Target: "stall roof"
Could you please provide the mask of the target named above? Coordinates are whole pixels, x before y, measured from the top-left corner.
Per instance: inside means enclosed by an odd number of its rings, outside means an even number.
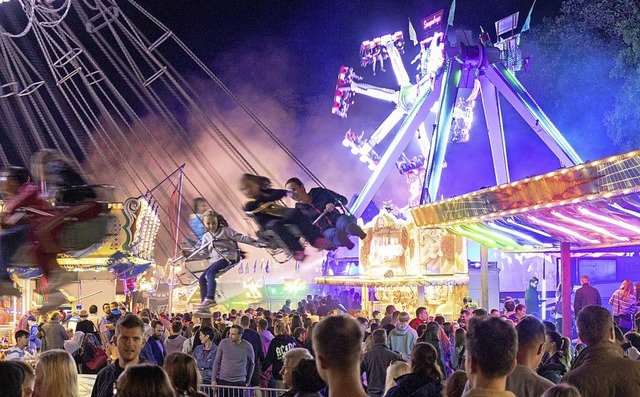
[[[561,242],[569,242],[572,249],[612,247],[628,247],[640,245],[640,150],[625,153],[536,176],[417,207],[411,210],[414,221],[419,226],[431,228],[445,228],[450,232],[468,238],[488,247],[514,251],[551,250],[557,249]]]

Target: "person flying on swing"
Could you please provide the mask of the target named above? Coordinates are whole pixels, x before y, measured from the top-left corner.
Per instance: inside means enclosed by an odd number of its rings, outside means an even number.
[[[326,249],[331,245],[329,241],[321,235],[320,230],[312,225],[310,221],[297,209],[286,207],[276,202],[290,194],[287,190],[271,189],[271,182],[267,177],[249,174],[244,174],[241,179],[240,184],[242,192],[252,200],[244,205],[244,210],[253,214],[260,225],[263,229],[275,232],[291,252],[295,260],[300,261],[304,260],[306,256],[298,238],[289,231],[287,225],[297,226],[303,236],[310,244],[319,249]]]
[[[358,226],[355,218],[346,212],[345,206],[348,201],[345,197],[325,188],[316,187],[307,192],[305,187],[299,178],[289,178],[284,187],[292,192],[292,197],[296,202],[295,207],[301,211],[307,218],[313,221],[318,220],[314,223],[321,231],[322,235],[337,246],[343,246],[349,249],[353,249],[354,243],[348,237],[353,234],[363,240],[367,234]],[[336,205],[343,208],[344,213],[337,211]]]
[[[251,238],[236,231],[229,227],[225,218],[214,210],[210,210],[203,213],[202,221],[206,231],[193,249],[184,249],[182,252],[185,257],[207,259],[210,265],[199,278],[200,293],[202,302],[196,308],[195,316],[201,315],[210,316],[209,309],[217,304],[215,299],[216,293],[216,277],[219,272],[234,266],[242,259],[243,253],[238,247],[238,243],[246,244],[261,248],[268,246],[265,242]]]

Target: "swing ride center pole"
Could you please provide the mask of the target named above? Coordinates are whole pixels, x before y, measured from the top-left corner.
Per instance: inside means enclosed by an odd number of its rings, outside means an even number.
[[[174,251],[173,256],[175,259],[178,255],[179,250],[180,226],[181,207],[182,201],[182,190],[184,171],[184,165],[178,169],[180,171],[178,184],[177,188],[178,192],[178,199],[177,210],[176,225],[174,245]],[[171,262],[169,264],[170,277],[169,292],[168,314],[170,315],[173,311],[173,297],[175,281],[175,263]]]

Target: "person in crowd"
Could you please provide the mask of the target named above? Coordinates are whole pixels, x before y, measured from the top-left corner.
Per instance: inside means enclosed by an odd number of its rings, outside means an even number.
[[[329,391],[328,397],[363,397],[367,396],[362,386],[360,378],[360,361],[362,354],[362,344],[363,334],[360,326],[356,320],[345,315],[328,316],[317,324],[312,335],[316,358],[316,366],[321,378],[327,383]]]
[[[539,282],[538,278],[534,276],[529,280],[529,284],[525,292],[525,305],[527,308],[529,314],[539,318],[539,312],[541,303],[537,289]]]
[[[573,386],[566,384],[558,384],[551,388],[546,390],[540,397],[582,397],[578,389]]]
[[[448,378],[444,387],[442,395],[444,397],[460,397],[463,395],[465,386],[468,380],[466,372],[462,370],[457,370]]]
[[[116,384],[116,392],[114,395],[118,397],[177,397],[169,378],[163,369],[159,366],[147,364],[135,364],[127,367],[119,377]]]
[[[634,325],[633,322],[634,316],[637,309],[637,300],[635,294],[635,290],[632,283],[628,278],[622,282],[619,289],[615,291],[609,299],[609,303],[612,307],[613,315],[615,323],[619,326],[624,333],[625,333],[632,329]]]
[[[93,333],[94,331],[94,325],[88,318],[89,314],[88,310],[84,309],[82,309],[79,313],[80,321],[76,325],[76,326],[75,330],[83,332],[84,334]]]
[[[299,390],[295,395],[297,397],[322,397],[320,391],[326,388],[326,384],[319,374],[314,360],[304,358],[298,364],[292,371],[291,380],[292,386],[292,390]]]
[[[197,324],[192,328],[192,336],[184,341],[183,345],[182,352],[188,354],[192,354],[194,348],[195,342],[195,340],[199,332],[200,326],[201,325]]]
[[[287,299],[281,310],[286,314],[291,314],[291,300],[289,299]]]
[[[199,282],[201,303],[197,307],[196,316],[201,316],[206,318],[210,316],[209,309],[217,304],[215,299],[217,274],[224,270],[237,264],[242,258],[242,253],[238,247],[238,243],[241,243],[258,247],[267,247],[265,243],[242,234],[229,227],[228,223],[222,215],[212,210],[208,210],[203,217],[206,232],[193,249],[184,249],[182,254],[186,257],[193,255],[194,258],[209,260],[209,265],[200,277]]]
[[[361,371],[366,374],[367,384],[367,394],[371,397],[382,397],[385,390],[385,383],[386,371],[391,362],[401,360],[402,356],[398,353],[391,350],[387,345],[387,336],[385,330],[379,329],[374,331],[369,339],[371,342],[372,346],[369,350],[365,352],[361,367]]]
[[[34,386],[33,397],[79,397],[78,380],[78,376],[76,364],[70,354],[63,350],[58,349],[54,349],[43,352],[40,356],[35,371],[36,376]]]
[[[327,301],[325,298],[321,298],[323,299],[320,299],[319,304],[317,311],[317,315],[321,318],[322,318],[326,317],[331,309],[327,306]]]
[[[201,342],[193,351],[193,358],[195,358],[202,379],[205,384],[210,384],[213,379],[212,372],[217,351],[217,347],[214,343],[213,340],[215,333],[213,329],[209,327],[200,327],[199,338]]]
[[[513,370],[517,364],[516,358],[518,345],[517,335],[515,329],[505,321],[491,317],[474,317],[469,321],[468,326],[466,346],[465,371],[469,379],[471,389],[462,396],[467,397],[491,396],[496,397],[516,397],[513,393],[505,390],[507,377]]]
[[[406,361],[409,357],[413,348],[416,343],[418,336],[415,330],[409,326],[410,317],[407,312],[400,312],[398,319],[399,322],[397,327],[390,331],[388,335],[388,343],[390,349],[401,354]]]
[[[72,334],[74,335],[69,340],[64,341],[64,350],[68,352],[74,359],[74,360],[79,361],[80,356],[82,347],[84,342],[85,335],[83,331],[78,331]]]
[[[576,324],[579,338],[587,346],[578,355],[570,371],[561,379],[561,383],[567,383],[576,387],[583,397],[608,396],[613,397],[633,396],[640,395],[640,362],[625,358],[622,351],[614,342],[614,325],[610,313],[604,308],[597,306],[592,305],[583,307],[578,316]]]
[[[199,391],[199,387],[203,384],[201,376],[196,359],[182,352],[173,352],[168,354],[165,358],[163,369],[165,370],[178,397],[207,397],[207,395]]]
[[[250,328],[250,319],[248,315],[245,315],[240,318],[240,325],[244,331],[242,335],[242,338],[251,344],[254,352],[254,370],[251,379],[250,386],[255,387],[259,386],[259,380],[262,362],[265,362],[265,354],[263,353],[260,335],[255,331]]]
[[[40,351],[41,347],[41,340],[42,339],[38,338],[39,326],[35,316],[29,315],[27,319],[29,335],[30,347],[34,352]]]
[[[416,344],[412,349],[410,362],[411,372],[396,379],[397,384],[386,393],[385,397],[407,397],[412,396],[441,397],[444,377],[437,363],[437,353],[433,346],[429,344],[420,342]]]
[[[401,359],[390,363],[386,370],[385,381],[385,385],[383,395],[386,395],[389,390],[397,384],[396,379],[403,375],[411,372],[411,368],[408,362]]]
[[[355,218],[348,214],[337,211],[336,205],[343,207],[347,205],[348,201],[345,197],[325,188],[318,187],[310,189],[308,193],[300,179],[295,177],[289,179],[286,183],[286,188],[292,192],[292,198],[296,203],[295,207],[301,211],[306,217],[318,227],[325,238],[336,246],[343,246],[349,249],[353,248],[354,244],[349,238],[350,235],[358,236],[361,240],[366,237],[366,233],[358,226]]]
[[[148,338],[143,352],[143,356],[149,363],[162,366],[166,352],[163,342],[161,338],[164,334],[165,329],[163,323],[159,320],[153,320],[150,325],[151,334]]]
[[[514,301],[510,299],[504,301],[504,311],[503,315],[508,319],[511,319],[512,316],[515,316],[515,311],[516,305]]]
[[[560,333],[553,331],[546,331],[546,338],[544,346],[544,350],[546,358],[540,365],[537,370],[538,374],[549,380],[555,384],[557,384],[560,380],[569,370],[569,347]]]
[[[624,356],[632,360],[636,360],[639,355],[638,350],[630,343],[626,340],[625,335],[620,328],[616,325],[614,325],[615,342],[623,351]]]
[[[466,337],[466,331],[462,328],[458,328],[454,334],[454,347],[452,353],[451,364],[453,369],[460,370],[464,370],[466,347],[465,349]]]
[[[393,313],[397,311],[394,305],[387,305],[385,309],[385,315],[382,319],[380,323],[380,327],[384,327],[393,321]]]
[[[423,333],[417,341],[427,343],[433,346],[437,353],[437,363],[445,379],[447,374],[446,366],[444,362],[444,358],[443,351],[439,337],[440,327],[435,321],[432,321],[427,323],[425,331]]]
[[[63,349],[64,345],[64,341],[69,339],[69,335],[65,329],[60,323],[60,312],[54,312],[51,316],[50,320],[40,327],[40,332],[38,336],[42,341],[42,346],[41,350],[44,351],[56,349]]]
[[[182,352],[184,343],[187,338],[184,336],[182,334],[183,325],[181,321],[174,321],[171,325],[170,331],[170,336],[165,340],[164,345],[167,356],[174,352]]]
[[[253,361],[254,357],[253,349],[250,343],[242,339],[242,335],[244,331],[242,327],[238,325],[232,325],[229,331],[229,337],[221,340],[216,353],[212,373],[212,385],[231,386],[246,386],[250,384],[255,364]],[[229,390],[222,389],[221,394],[225,395]]]
[[[588,305],[594,305],[601,306],[602,304],[601,296],[598,290],[590,285],[590,281],[589,276],[585,275],[581,275],[581,287],[576,290],[574,300],[574,313],[577,319],[577,317],[582,308]]]
[[[279,397],[293,397],[302,390],[300,390],[293,387],[293,382],[292,378],[293,372],[301,361],[306,359],[313,360],[313,358],[307,349],[301,348],[294,348],[284,353],[283,357],[284,361],[281,371],[282,378],[284,387],[289,390]]]
[[[492,310],[491,308],[489,315],[492,317],[500,317],[500,311],[498,309],[494,308]]]
[[[93,323],[95,328],[93,329],[98,333],[97,335],[103,346],[107,346],[106,331],[103,321],[102,323],[102,318],[98,316],[98,305],[91,305],[89,308],[89,315],[87,319]]]
[[[532,316],[526,316],[520,321],[516,327],[517,339],[517,354],[516,356],[517,364],[512,373],[507,376],[506,385],[506,390],[513,392],[517,397],[538,397],[547,389],[553,386],[554,383],[542,377],[535,372],[541,361],[544,350],[543,349],[545,342],[545,328],[541,321]]]
[[[202,219],[205,212],[207,208],[207,203],[205,199],[201,197],[196,197],[193,202],[193,209],[194,213],[190,214],[188,223],[190,228],[191,232],[187,238],[186,245],[189,246],[193,246],[200,240],[201,240],[206,231],[206,229]]]
[[[244,205],[244,210],[253,214],[263,230],[275,232],[297,261],[303,261],[306,256],[298,238],[289,231],[287,225],[297,226],[304,238],[313,246],[320,249],[328,248],[330,244],[328,240],[322,236],[319,229],[311,224],[307,217],[297,209],[284,207],[276,202],[289,195],[287,190],[272,189],[270,180],[263,176],[244,174],[240,182],[242,192],[251,200]]]
[[[91,397],[112,397],[114,394],[113,386],[118,378],[123,372],[127,366],[136,365],[145,361],[139,356],[145,342],[144,334],[145,324],[141,319],[132,314],[126,314],[119,319],[115,327],[115,332],[114,343],[117,349],[118,357],[114,362],[103,369],[97,375],[92,392]]]
[[[470,296],[465,296],[463,299],[463,304],[462,309],[472,311],[478,308],[478,304],[475,302],[474,302],[472,297]]]
[[[14,335],[15,340],[16,342],[14,346],[10,348],[5,351],[5,360],[13,360],[24,361],[24,357],[27,351],[29,344],[29,332],[22,330],[18,330]]]
[[[25,378],[25,374],[17,364],[17,362],[9,361],[0,361],[0,390],[2,390],[2,395],[8,397],[23,397],[23,388],[22,386]]]
[[[625,341],[622,347],[625,352],[625,356],[634,359],[633,356],[636,359],[640,358],[640,334],[636,332],[629,332],[624,335]]]
[[[307,332],[305,328],[303,327],[299,327],[295,329],[294,328],[293,336],[296,342],[296,346],[299,347],[304,347],[307,337]]]
[[[284,358],[282,357],[286,351],[296,348],[297,345],[295,340],[289,333],[288,328],[284,321],[279,321],[274,325],[275,336],[273,340],[271,340],[268,351],[262,364],[262,370],[265,371],[272,365],[272,376],[276,383],[277,388],[285,389],[281,373]]]
[[[35,371],[31,365],[23,361],[13,361],[13,363],[19,367],[23,371],[24,377],[22,384],[22,393],[21,397],[32,397],[35,384]],[[0,390],[5,390],[1,385],[0,386]]]
[[[417,331],[418,326],[422,324],[426,324],[428,322],[429,316],[427,309],[424,307],[418,307],[416,310],[416,317],[409,322],[409,326],[415,330]]]
[[[315,306],[311,306],[309,309],[309,313],[306,318],[305,321],[308,319],[311,323],[314,323],[320,321],[320,317],[318,314],[318,310]]]

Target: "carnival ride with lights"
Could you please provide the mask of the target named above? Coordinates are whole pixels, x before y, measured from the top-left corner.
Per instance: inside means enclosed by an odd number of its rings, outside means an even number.
[[[388,58],[398,83],[399,89],[382,88],[362,83],[363,78],[355,74],[352,68],[344,66],[340,69],[332,113],[345,118],[353,103],[354,95],[359,94],[395,104],[395,108],[368,139],[350,129],[342,142],[371,169],[372,173],[350,210],[357,216],[361,215],[393,167],[397,166],[401,173],[406,175],[412,193],[408,207],[435,201],[438,192],[448,143],[468,141],[476,99],[480,93],[488,131],[496,184],[509,183],[510,179],[499,95],[505,98],[555,155],[562,166],[571,166],[582,162],[578,155],[517,79],[514,73],[527,65],[519,48],[520,34],[514,34],[518,21],[518,13],[496,22],[497,43],[493,45],[487,32],[481,34],[479,43],[472,39],[469,31],[458,31],[456,43],[450,43],[443,30],[443,10],[421,21],[429,36],[420,42],[420,52],[411,63],[419,61],[417,83],[412,83],[401,58],[404,48],[404,38],[401,32],[364,42],[362,47],[367,49],[363,58],[362,66],[376,63]],[[413,158],[402,153],[415,136],[422,152]],[[399,124],[390,145],[382,151],[378,145]],[[458,96],[463,88],[472,90],[466,98]],[[387,51],[372,50],[380,47]]]
[[[206,95],[220,95],[240,109],[240,115],[256,126],[317,185],[325,186],[232,91],[166,26],[135,1],[95,0],[11,0],[0,4],[0,163],[29,165],[31,154],[43,148],[54,148],[94,179],[110,179],[119,185],[118,197],[105,200],[112,216],[106,241],[89,254],[60,256],[58,262],[70,271],[113,271],[130,292],[153,292],[163,288],[162,296],[169,299],[169,312],[173,301],[170,297],[183,264],[172,260],[178,257],[179,246],[191,233],[182,226],[194,210],[183,197],[211,197],[216,209],[236,228],[247,233],[256,231],[240,209],[241,196],[227,181],[244,173],[264,175],[278,182],[259,158],[214,110],[206,109],[203,94],[169,61],[178,54],[181,65],[188,63],[217,89]],[[200,131],[200,135],[215,144],[217,159],[230,160],[237,175],[221,175],[220,162],[216,162],[197,145],[192,131]],[[253,267],[253,285],[279,263],[263,263]],[[197,163],[191,170],[199,185],[184,172],[185,165],[178,161],[182,156]],[[22,308],[32,306],[31,288],[24,288]],[[160,127],[170,132],[171,141],[164,141],[157,132]],[[237,267],[250,274],[248,263]],[[138,283],[130,282],[142,271]]]

